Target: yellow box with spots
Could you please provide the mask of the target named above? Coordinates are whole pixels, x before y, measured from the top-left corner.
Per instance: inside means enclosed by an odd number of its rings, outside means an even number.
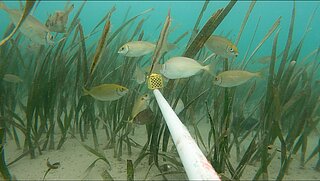
[[[155,74],[153,73],[147,77],[148,79],[147,84],[148,82],[148,88],[151,89],[158,89],[163,87],[163,79],[161,75],[159,74]]]

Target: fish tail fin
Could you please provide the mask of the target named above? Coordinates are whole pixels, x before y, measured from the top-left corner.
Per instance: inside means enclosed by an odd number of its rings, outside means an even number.
[[[0,1],[0,9],[2,9],[6,11],[8,9],[6,5],[4,5],[6,4]]]
[[[214,71],[214,70],[216,66],[217,61],[216,63],[216,61],[212,61],[212,62],[204,67],[204,70],[208,72],[210,74],[214,76],[215,76]],[[215,54],[217,53],[213,53],[209,55],[203,62],[204,63],[210,59],[210,58],[218,56]]]
[[[84,94],[83,92],[83,96],[89,95],[89,91],[83,87],[83,89],[82,87]]]
[[[214,71],[214,70],[216,66],[215,67],[216,63],[214,62],[213,62],[209,64],[205,66],[204,65],[204,70],[210,74],[214,76],[215,76]]]
[[[257,72],[255,73],[257,77],[262,78],[263,77],[262,72]]]
[[[266,68],[262,68],[259,72],[256,72],[257,77],[261,78],[265,78],[269,75],[268,74],[269,67],[264,67]]]

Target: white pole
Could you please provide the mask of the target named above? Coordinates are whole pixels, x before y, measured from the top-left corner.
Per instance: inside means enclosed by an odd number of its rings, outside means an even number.
[[[153,93],[155,96],[164,118],[171,134],[173,140],[176,147],[185,170],[190,181],[191,180],[220,180],[219,176],[208,161],[199,148],[196,143],[191,136],[187,129],[182,123],[158,89],[154,89]]]

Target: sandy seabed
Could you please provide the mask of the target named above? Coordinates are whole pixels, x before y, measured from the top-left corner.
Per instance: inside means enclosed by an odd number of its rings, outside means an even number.
[[[46,176],[45,180],[102,180],[101,173],[109,167],[102,161],[98,161],[91,171],[88,173],[85,172],[88,167],[97,157],[88,151],[75,139],[69,135],[67,140],[60,150],[43,151],[41,155],[37,155],[35,159],[31,159],[28,155],[9,167],[11,174],[15,176],[18,180],[42,180],[44,175],[48,168],[46,164],[48,158],[51,163],[60,162],[60,167],[57,169],[52,169]],[[287,174],[285,175],[284,180],[320,180],[320,174],[318,171],[314,170],[318,157],[316,156],[305,165],[305,168],[300,168],[299,160],[299,155],[294,155]],[[124,149],[122,159],[119,160],[113,156],[113,149],[103,150],[108,160],[111,164],[111,170],[108,171],[115,180],[126,180],[127,176],[127,159],[136,160],[141,150],[133,147],[131,156],[126,155],[126,149]],[[163,180],[161,176],[157,176],[160,172],[153,166],[146,178],[146,174],[149,167],[148,162],[148,157],[146,157],[135,170],[134,180],[140,180],[144,179],[151,180]],[[17,150],[14,140],[8,140],[5,146],[5,153],[7,164],[22,154],[22,150]],[[270,180],[275,180],[278,174],[280,167],[280,151],[272,161],[268,168]],[[147,134],[144,126],[137,126],[134,135],[129,136],[141,145],[146,143]],[[247,166],[240,180],[251,180],[259,168],[260,164],[259,162],[254,165],[247,165]],[[308,157],[318,142],[319,137],[319,133],[312,133],[308,138],[308,147],[306,157]],[[104,148],[107,142],[104,138],[106,137],[103,129],[97,129],[100,146],[100,148]],[[173,175],[168,175],[168,180],[185,180],[188,178],[183,174],[177,174]],[[207,123],[200,123],[199,128],[205,136],[208,131],[208,127]],[[235,167],[237,165],[235,152],[233,149],[231,153],[231,161]],[[93,146],[91,134],[88,134],[88,139],[85,143],[88,145]],[[61,137],[58,134],[56,138]],[[194,129],[190,128],[191,132]]]

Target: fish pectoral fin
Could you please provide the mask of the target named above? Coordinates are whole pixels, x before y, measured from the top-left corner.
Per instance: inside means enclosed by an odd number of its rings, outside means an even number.
[[[217,75],[214,73],[214,70],[216,66],[216,62],[214,60],[213,62],[205,66],[204,65],[204,70],[210,74],[210,75],[215,76]]]

